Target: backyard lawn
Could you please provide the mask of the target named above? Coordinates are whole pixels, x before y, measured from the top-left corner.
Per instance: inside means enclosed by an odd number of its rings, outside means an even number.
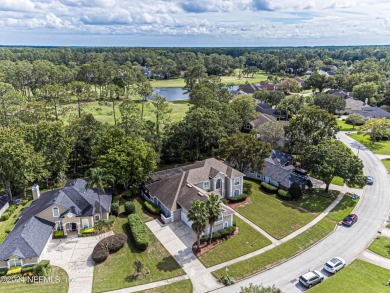
[[[374,240],[374,242],[367,248],[377,254],[387,258],[390,258],[390,238],[389,238],[382,236]]]
[[[122,203],[120,206],[120,213],[115,222],[113,230],[116,233],[125,232],[129,237],[128,242],[123,248],[109,257],[105,262],[96,265],[94,269],[93,288],[93,292],[103,292],[157,281],[183,275],[184,271],[180,267],[174,259],[166,250],[149,229],[145,226],[150,240],[148,249],[143,252],[138,251],[135,247],[129,233],[127,216],[124,213],[124,208]],[[135,261],[141,261],[145,269],[144,275],[134,280],[131,275],[136,271],[133,265]],[[142,213],[140,202],[135,201],[137,213]],[[146,214],[143,218],[144,220],[151,219]]]
[[[65,270],[59,267],[51,266],[51,273],[50,275],[53,281],[54,282],[38,282],[31,284],[24,282],[0,282],[0,292],[24,293],[28,292],[29,293],[39,293],[50,292],[63,293],[67,293],[69,285],[68,275]],[[56,283],[56,281],[57,280],[60,282]]]
[[[143,291],[139,291],[139,292],[146,293],[191,293],[193,292],[192,288],[192,284],[190,280],[183,280],[171,284],[151,289]]]
[[[379,293],[390,292],[390,288],[385,285],[389,278],[390,270],[359,260],[355,260],[355,261],[327,280],[311,289],[310,288],[310,293],[323,293],[346,292],[373,293],[371,292]]]
[[[271,241],[264,236],[249,225],[237,217],[233,218],[236,222],[239,229],[239,233],[231,239],[223,242],[214,248],[206,252],[198,258],[206,267],[210,267],[252,252],[271,244]]]
[[[355,128],[353,128],[353,125],[348,123],[345,121],[341,120],[337,120],[337,124],[340,130],[343,131],[356,131],[360,130],[361,126],[355,126]]]
[[[32,200],[24,205],[23,204],[19,204],[18,208],[14,211],[12,215],[8,219],[4,221],[0,221],[0,244],[2,243],[8,234],[6,231],[11,231],[15,225],[16,222],[19,216],[23,209],[24,208],[29,206],[32,202]]]
[[[371,140],[369,135],[364,133],[352,133],[351,132],[350,137],[356,140],[364,145],[376,154],[389,155],[390,155],[390,140],[384,140],[377,142],[373,143]]]
[[[258,182],[248,181],[252,186],[251,202],[243,206],[237,207],[236,211],[244,216],[263,229],[272,236],[277,239],[281,239],[313,220],[316,216],[332,202],[332,198],[324,198],[316,196],[308,197],[296,203],[292,202],[293,201],[284,203],[277,199],[276,199],[275,195],[270,195],[265,193],[259,189],[260,186]],[[312,211],[312,213],[307,212],[294,207],[293,205],[295,205]]]
[[[382,160],[382,162],[385,166],[387,169],[389,173],[390,171],[390,160],[388,160],[384,159],[386,160]]]

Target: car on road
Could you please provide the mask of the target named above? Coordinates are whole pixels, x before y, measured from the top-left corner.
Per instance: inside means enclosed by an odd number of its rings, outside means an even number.
[[[315,285],[322,282],[324,279],[324,275],[320,272],[316,270],[312,270],[304,274],[299,277],[299,282],[303,285],[308,288],[310,288]]]
[[[324,266],[323,268],[328,272],[333,274],[344,268],[346,264],[345,260],[339,257],[334,257],[328,261]]]
[[[355,214],[351,214],[344,218],[344,220],[342,222],[343,225],[348,226],[352,226],[353,224],[357,222],[358,218],[359,217]]]
[[[374,181],[374,180],[372,176],[366,176],[367,181],[367,185],[373,185]]]

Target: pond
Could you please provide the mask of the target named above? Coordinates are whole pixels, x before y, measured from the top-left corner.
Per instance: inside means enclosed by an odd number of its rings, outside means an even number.
[[[156,94],[157,94],[163,97],[168,101],[184,100],[188,100],[189,96],[186,92],[186,91],[181,88],[155,88],[153,93],[152,96]],[[230,89],[228,90],[237,90],[239,86],[232,86],[228,88]]]

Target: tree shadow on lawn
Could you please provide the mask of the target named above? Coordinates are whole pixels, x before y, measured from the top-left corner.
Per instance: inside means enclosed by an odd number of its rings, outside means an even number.
[[[156,265],[158,266],[156,266],[159,271],[168,272],[176,271],[178,269],[176,261],[173,262],[171,256],[166,256]]]

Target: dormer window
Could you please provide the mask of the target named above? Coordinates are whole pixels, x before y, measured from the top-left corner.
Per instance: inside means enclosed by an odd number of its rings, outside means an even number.
[[[58,207],[54,207],[52,210],[53,214],[53,217],[59,217],[59,208]]]
[[[203,189],[205,190],[209,190],[210,188],[210,183],[211,182],[207,181],[203,183]]]
[[[235,177],[234,182],[235,187],[236,185],[240,185],[240,178],[236,178]]]

